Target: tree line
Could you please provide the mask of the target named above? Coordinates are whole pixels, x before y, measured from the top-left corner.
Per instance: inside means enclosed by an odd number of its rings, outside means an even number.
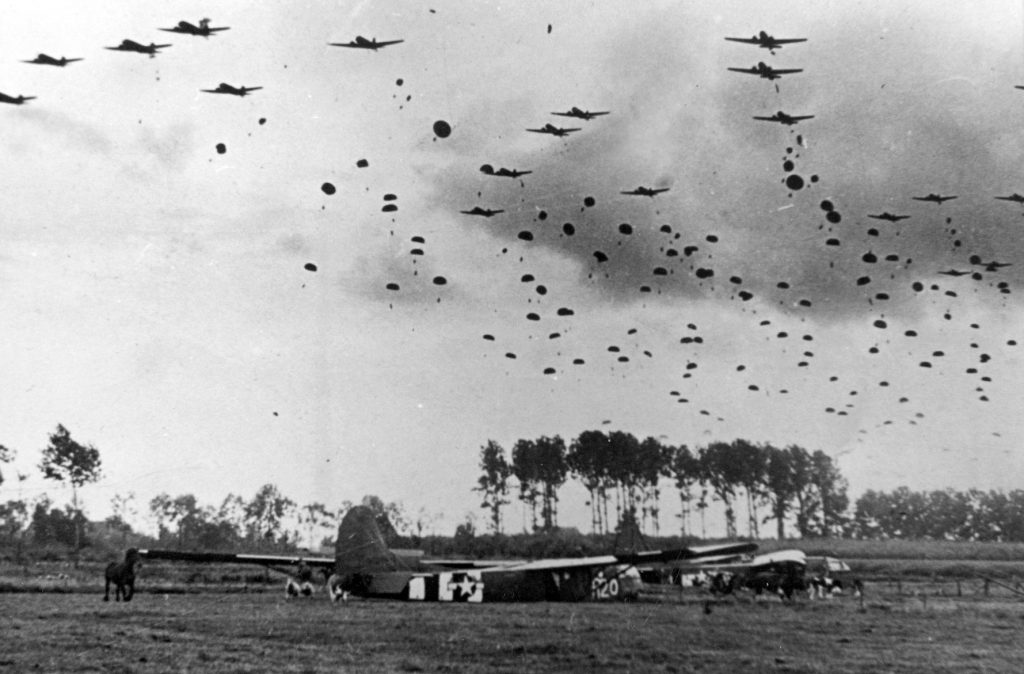
[[[693,448],[669,445],[651,437],[640,440],[627,432],[587,430],[568,443],[558,436],[516,441],[510,453],[492,439],[480,448],[480,475],[474,490],[483,495],[480,507],[488,513],[488,529],[495,535],[504,531],[504,510],[516,497],[529,513],[533,532],[557,531],[558,491],[569,479],[576,480],[587,490],[592,534],[605,535],[635,523],[643,531],[659,535],[660,502],[668,491],[674,491],[677,502],[675,513],[681,536],[707,538],[706,513],[711,504],[719,503],[724,513],[727,538],[739,535],[738,520],[745,520],[747,537],[762,538],[761,526],[774,520],[776,537],[783,540],[789,530],[801,537],[839,537],[869,539],[913,539],[1024,542],[1024,490],[956,490],[914,491],[904,486],[889,492],[867,490],[851,504],[846,480],[831,457],[819,450],[808,451],[794,444],[782,448],[741,439]]]
[[[707,538],[707,510],[716,503],[724,514],[727,538],[737,537],[743,521],[748,538],[762,538],[762,526],[774,521],[775,536],[830,537],[997,541],[1024,541],[1024,490],[913,491],[904,486],[889,492],[867,490],[851,507],[847,482],[832,459],[819,449],[811,452],[796,445],[781,447],[740,439],[694,447],[670,445],[650,436],[641,440],[626,432],[587,430],[568,442],[558,436],[516,440],[509,453],[493,439],[480,448],[480,476],[474,489],[481,494],[491,536],[478,536],[471,516],[457,526],[453,538],[426,534],[434,519],[424,508],[411,516],[399,504],[368,495],[361,502],[373,510],[389,544],[400,546],[429,546],[433,551],[497,552],[514,544],[514,554],[548,552],[551,545],[579,550],[588,549],[631,526],[663,538],[659,525],[665,508],[679,524],[673,534],[686,538]],[[259,551],[294,551],[303,544],[330,546],[338,522],[353,504],[347,501],[332,509],[321,503],[298,504],[272,484],[264,484],[250,499],[230,493],[217,505],[201,505],[193,494],[159,494],[141,505],[132,493],[115,495],[101,532],[86,519],[79,502],[79,491],[103,475],[99,452],[94,446],[77,442],[63,425],[56,426],[37,466],[45,478],[71,486],[71,504],[60,507],[44,494],[30,502],[18,498],[0,503],[0,542],[20,556],[23,544],[66,546],[77,560],[78,551],[94,543],[123,548],[129,544],[184,549]],[[592,540],[570,536],[558,527],[559,491],[572,479],[586,490]],[[515,498],[528,515],[532,535],[505,537],[504,514]],[[156,524],[156,536],[139,535],[130,523],[143,513]],[[15,452],[0,444],[0,468],[12,461]]]
[[[1005,492],[994,490],[986,491],[974,489],[963,491],[952,490],[913,491],[906,487],[901,487],[889,492],[868,490],[856,501],[851,526],[851,534],[856,537],[870,539],[917,539],[1010,542],[1024,542],[1024,489]]]
[[[800,537],[837,535],[843,531],[849,502],[847,482],[830,456],[819,450],[810,452],[794,444],[783,448],[741,439],[730,442],[715,442],[691,450],[687,445],[670,446],[651,436],[641,440],[627,432],[587,430],[568,443],[559,436],[517,440],[509,453],[492,439],[480,449],[481,474],[474,489],[484,496],[480,507],[487,510],[490,530],[497,534],[503,531],[503,510],[514,493],[528,511],[534,531],[550,531],[557,527],[558,491],[571,477],[587,490],[593,534],[607,534],[627,522],[635,522],[644,530],[660,536],[661,501],[667,489],[676,492],[681,536],[694,536],[693,518],[695,511],[700,523],[700,537],[706,538],[706,511],[717,500],[724,508],[727,538],[738,536],[738,520],[745,519],[748,537],[760,538],[760,525],[774,519],[778,538],[785,538],[787,521],[793,522]]]
[[[94,445],[78,443],[63,425],[58,424],[42,454],[38,467],[45,478],[70,486],[72,490],[71,504],[58,506],[44,493],[31,502],[20,498],[0,502],[0,542],[19,558],[25,545],[30,543],[38,551],[54,547],[70,549],[76,561],[80,550],[95,545],[104,547],[140,545],[188,550],[193,549],[255,551],[294,551],[304,543],[312,547],[332,545],[337,524],[353,503],[346,500],[335,510],[318,502],[300,504],[285,495],[273,484],[264,484],[250,499],[230,493],[217,505],[202,505],[193,494],[159,494],[145,504],[138,503],[134,493],[116,494],[111,501],[111,513],[99,528],[89,522],[79,503],[80,490],[103,477],[99,450]],[[392,541],[400,540],[398,530],[413,529],[421,534],[432,518],[423,510],[410,520],[399,504],[386,502],[369,494],[361,502],[375,512],[385,536]],[[146,536],[135,531],[130,523],[145,514],[156,526],[156,536]],[[0,444],[0,468],[12,462],[16,452]],[[29,476],[18,473],[18,481],[24,481]],[[0,486],[4,485],[4,473],[0,469]]]

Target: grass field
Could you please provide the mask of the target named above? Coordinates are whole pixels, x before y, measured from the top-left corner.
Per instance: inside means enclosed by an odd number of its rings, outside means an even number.
[[[0,595],[0,671],[85,672],[521,672],[609,671],[714,672],[1017,672],[1024,661],[1024,604],[1012,599],[980,599],[873,595],[862,606],[851,598],[784,605],[774,598],[755,601],[747,596],[711,604],[711,613],[704,612],[704,597],[673,592],[654,593],[630,604],[421,604],[369,600],[334,605],[321,594],[306,600],[286,600],[281,592],[169,594],[141,593],[131,603],[104,603],[96,593],[12,593]]]

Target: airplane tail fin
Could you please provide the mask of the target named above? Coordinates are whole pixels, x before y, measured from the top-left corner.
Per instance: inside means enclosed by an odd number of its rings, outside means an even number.
[[[346,514],[339,527],[336,543],[336,573],[345,576],[356,574],[376,573],[399,570],[400,566],[394,554],[389,551],[379,528],[373,510],[364,506],[354,506]]]

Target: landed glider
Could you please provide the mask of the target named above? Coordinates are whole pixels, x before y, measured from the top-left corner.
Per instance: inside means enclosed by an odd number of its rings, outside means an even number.
[[[163,550],[140,550],[140,556],[147,559],[216,563],[248,563],[274,568],[281,565],[296,566],[300,564],[332,573],[327,584],[333,598],[359,597],[419,601],[464,602],[474,603],[504,601],[574,601],[630,598],[638,592],[641,584],[637,564],[695,563],[704,558],[746,554],[757,549],[754,543],[734,543],[668,550],[575,558],[560,558],[531,561],[431,560],[397,554],[387,549],[372,510],[361,505],[349,510],[339,527],[334,559],[285,556],[190,552]]]

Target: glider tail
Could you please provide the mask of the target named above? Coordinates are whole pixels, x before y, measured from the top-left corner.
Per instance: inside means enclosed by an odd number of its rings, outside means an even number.
[[[389,551],[379,528],[372,510],[364,506],[355,506],[348,511],[339,527],[336,543],[336,574],[343,576],[358,574],[376,573],[399,570],[399,565],[393,553]]]

